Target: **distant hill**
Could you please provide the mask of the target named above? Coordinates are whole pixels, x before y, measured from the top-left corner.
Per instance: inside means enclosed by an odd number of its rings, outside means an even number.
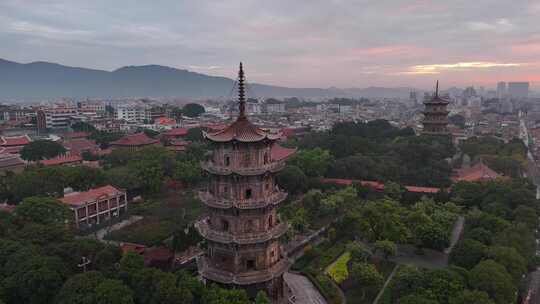
[[[228,78],[211,76],[180,69],[156,65],[132,66],[123,67],[112,72],[108,71],[65,66],[60,64],[45,62],[35,62],[23,64],[0,59],[0,98],[13,99],[27,98],[31,99],[65,97],[87,97],[110,98],[133,97],[183,97],[188,98],[225,97],[230,93],[234,81]],[[291,88],[259,84],[250,84],[252,90],[255,95],[261,97],[372,97],[407,97],[412,88],[393,88],[371,87],[362,89],[356,88],[343,89],[335,88]]]

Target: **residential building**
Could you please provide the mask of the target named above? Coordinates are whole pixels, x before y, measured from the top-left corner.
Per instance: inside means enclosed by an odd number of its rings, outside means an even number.
[[[145,104],[124,104],[118,106],[116,110],[116,119],[122,119],[127,121],[146,122],[150,122],[152,119],[152,114],[151,107]]]
[[[508,95],[512,98],[527,98],[529,94],[529,82],[509,82],[508,85]]]
[[[60,201],[67,205],[73,211],[75,227],[82,229],[103,223],[115,217],[120,216],[126,212],[128,207],[127,195],[125,191],[116,188],[110,185],[101,187],[92,189],[85,192],[71,192],[69,189],[60,200]]]
[[[44,108],[37,111],[37,124],[38,130],[55,129],[64,129],[69,128],[72,117],[78,116],[78,111],[76,107],[71,106],[67,105],[59,105],[54,107]]]

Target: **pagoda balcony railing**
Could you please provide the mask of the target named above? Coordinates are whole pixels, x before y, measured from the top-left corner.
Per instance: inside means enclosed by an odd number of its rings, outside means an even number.
[[[275,191],[270,195],[259,198],[242,199],[238,200],[225,198],[216,196],[207,191],[201,190],[198,194],[201,201],[209,207],[226,209],[234,207],[241,209],[253,209],[265,207],[272,204],[276,205],[280,203],[288,197],[286,192],[279,190]]]
[[[199,272],[206,279],[224,284],[248,285],[268,281],[280,276],[289,269],[290,263],[287,258],[283,258],[279,261],[266,269],[260,270],[254,270],[237,273],[222,270],[210,263],[206,257],[200,257],[197,261]]]
[[[264,174],[266,172],[277,172],[285,167],[285,161],[280,161],[272,162],[268,164],[249,167],[233,166],[235,165],[225,166],[216,164],[211,161],[201,161],[201,167],[206,171],[215,174],[226,175],[235,173],[241,175],[247,176]]]
[[[217,242],[227,244],[232,243],[241,244],[253,244],[265,242],[274,239],[278,238],[285,234],[288,228],[287,224],[283,222],[279,223],[268,230],[264,232],[244,233],[234,233],[223,231],[219,231],[209,227],[208,218],[197,223],[196,225],[201,235],[206,239]]]
[[[449,123],[448,119],[442,120],[431,120],[425,119],[421,121],[423,122],[421,123],[434,124],[447,124]]]

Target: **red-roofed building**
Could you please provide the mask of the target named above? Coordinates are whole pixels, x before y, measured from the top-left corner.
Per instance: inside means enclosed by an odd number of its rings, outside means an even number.
[[[0,172],[4,172],[11,171],[9,172],[19,173],[23,171],[26,165],[26,163],[21,159],[19,155],[15,154],[0,154]]]
[[[383,183],[375,181],[366,181],[360,180],[342,179],[324,178],[319,181],[324,184],[330,184],[342,186],[349,186],[355,184],[359,184],[363,186],[372,188],[375,191],[379,192],[383,192],[385,187]],[[431,187],[409,186],[404,186],[408,192],[417,193],[429,193],[434,194],[439,192],[440,188]]]
[[[85,138],[76,138],[78,139],[74,139],[67,141],[63,141],[63,145],[66,149],[68,151],[72,154],[82,155],[83,152],[88,152],[92,154],[98,154],[100,150],[99,147],[94,140],[89,140]]]
[[[87,137],[91,135],[91,134],[92,133],[80,131],[82,132],[72,132],[64,133],[62,136],[63,138],[67,140],[80,139],[86,139]]]
[[[144,254],[147,247],[147,246],[140,244],[124,242],[123,241],[120,245],[120,248],[122,252],[122,254],[125,254],[129,252],[133,252],[142,256]]]
[[[81,156],[77,154],[71,154],[69,155],[62,155],[51,159],[47,159],[39,161],[39,163],[45,166],[63,166],[61,165],[70,166],[74,166],[82,164],[83,160]]]
[[[159,144],[159,140],[148,137],[145,133],[141,132],[136,134],[128,135],[123,137],[118,140],[114,141],[110,144],[112,148],[125,148],[135,150],[149,146],[155,145]]]
[[[172,126],[176,125],[176,120],[171,118],[165,117],[159,117],[154,120],[154,122],[155,124],[168,126]]]
[[[166,139],[178,139],[183,137],[187,135],[188,133],[188,129],[184,128],[173,128],[161,134],[162,137]]]
[[[29,135],[22,135],[24,136],[20,136],[4,137],[5,136],[0,137],[0,153],[18,154],[23,147],[31,142],[31,139],[27,136]]]
[[[502,177],[502,175],[496,172],[481,162],[480,162],[469,168],[457,170],[457,175],[451,179],[455,182],[463,181],[472,182],[493,180]]]
[[[83,228],[102,223],[109,220],[113,217],[118,217],[127,211],[128,205],[126,192],[109,185],[101,187],[92,189],[85,192],[75,192],[67,193],[59,200],[68,205],[70,209],[74,212],[75,223],[77,228]]]
[[[187,148],[187,147],[190,143],[190,142],[179,139],[172,139],[168,141],[167,149],[168,149],[175,152],[184,152]]]

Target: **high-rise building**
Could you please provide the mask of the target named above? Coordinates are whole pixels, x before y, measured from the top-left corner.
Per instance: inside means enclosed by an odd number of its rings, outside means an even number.
[[[501,99],[505,97],[507,94],[507,89],[506,82],[498,82],[497,85],[497,98]]]
[[[277,213],[277,207],[286,197],[286,193],[277,186],[274,174],[284,168],[286,159],[296,151],[282,147],[276,144],[282,134],[262,129],[252,124],[247,118],[243,69],[241,63],[238,79],[239,97],[239,115],[235,122],[221,130],[210,132],[203,132],[204,137],[212,143],[212,154],[209,160],[203,163],[203,168],[209,175],[209,182],[206,190],[200,193],[200,197],[208,210],[209,218],[196,224],[200,233],[208,242],[206,255],[198,260],[199,272],[206,281],[228,287],[245,289],[250,297],[254,297],[259,290],[264,290],[275,303],[287,303],[287,289],[283,277],[290,264],[279,239],[287,232],[287,224],[281,221]]]
[[[508,95],[513,98],[527,98],[529,93],[529,82],[509,82],[508,85]]]
[[[424,118],[422,122],[424,127],[423,134],[432,135],[445,135],[450,134],[447,127],[448,123],[448,116],[449,112],[447,109],[448,101],[444,99],[439,96],[438,87],[438,81],[437,81],[435,94],[431,98],[427,98],[424,102],[425,107],[424,114]]]

